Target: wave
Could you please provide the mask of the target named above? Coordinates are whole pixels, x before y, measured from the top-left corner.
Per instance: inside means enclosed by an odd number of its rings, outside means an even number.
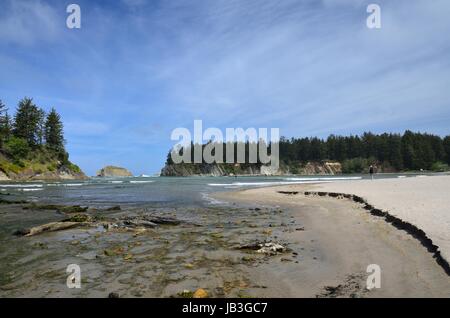
[[[44,186],[41,184],[4,184],[0,185],[1,188],[41,188]]]
[[[133,180],[128,182],[136,184],[143,183],[153,183],[154,181],[147,180],[145,181],[141,181]]]
[[[361,177],[306,177],[298,178],[294,177],[292,178],[285,178],[282,180],[295,181],[320,181],[325,180],[325,181],[344,180],[359,180],[363,178]]]
[[[209,201],[207,202],[214,205],[220,205],[226,203],[222,201],[220,201],[211,197],[206,193],[202,192],[201,195],[203,200]]]
[[[223,183],[224,184],[216,183],[211,183],[207,184],[210,186],[217,187],[232,187],[253,186],[262,186],[283,185],[298,184],[319,183],[316,181],[279,181],[275,182],[245,182]],[[331,181],[320,181],[320,183],[328,183]]]
[[[20,188],[15,190],[27,192],[32,191],[41,191],[44,189],[42,188]]]

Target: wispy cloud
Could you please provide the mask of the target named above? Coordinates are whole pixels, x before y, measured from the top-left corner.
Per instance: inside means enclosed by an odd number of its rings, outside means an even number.
[[[366,6],[371,1],[303,0],[268,1],[254,0],[149,1],[127,0],[115,4],[82,0],[80,4],[82,9],[82,30],[72,32],[64,27],[65,9],[55,2],[7,1],[0,18],[0,90],[6,101],[14,102],[23,95],[39,96],[36,100],[44,105],[58,107],[66,122],[67,137],[73,158],[122,158],[123,164],[133,166],[137,173],[155,171],[163,161],[170,144],[170,130],[181,125],[191,127],[194,119],[203,119],[205,125],[222,127],[280,127],[283,135],[326,135],[330,133],[358,133],[365,130],[384,131],[399,131],[406,128],[448,134],[448,126],[443,118],[450,118],[450,76],[449,43],[445,35],[450,33],[450,3],[444,0],[428,1],[377,1],[382,7],[382,27],[379,31],[366,29]],[[107,146],[100,150],[90,149],[89,156],[82,148],[93,142]],[[99,163],[83,159],[84,168],[92,172]],[[121,149],[121,155],[109,148]]]
[[[12,43],[22,45],[32,45],[43,41],[45,42],[54,40],[60,32],[62,23],[60,23],[65,21],[63,17],[57,14],[56,10],[49,4],[39,0],[35,1],[23,1],[3,0],[0,12],[0,41],[8,43]]]

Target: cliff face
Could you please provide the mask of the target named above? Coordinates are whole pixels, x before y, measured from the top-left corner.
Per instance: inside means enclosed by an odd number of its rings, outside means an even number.
[[[341,174],[342,172],[342,167],[340,163],[338,162],[309,162],[304,165],[298,166],[300,167],[294,167],[298,169],[295,170],[296,174],[307,175],[332,175]]]
[[[257,175],[270,176],[294,174],[311,175],[323,174],[324,175],[332,175],[341,173],[341,164],[333,162],[309,162],[304,165],[287,166],[283,164],[279,169],[275,169],[270,166],[258,165],[241,165],[219,164],[166,164],[161,171],[161,176],[219,176],[242,175]]]
[[[177,164],[167,165],[161,170],[161,176],[219,176],[242,175],[269,175],[282,174],[285,172],[278,170],[273,170],[270,166],[248,165],[243,166],[239,165],[221,164]]]
[[[97,176],[100,177],[129,177],[133,176],[131,172],[126,169],[121,167],[111,166],[106,166],[97,172]]]

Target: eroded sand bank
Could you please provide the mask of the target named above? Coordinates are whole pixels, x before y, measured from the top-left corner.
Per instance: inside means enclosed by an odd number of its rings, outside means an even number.
[[[319,185],[312,188],[316,191],[320,191],[346,193],[358,195],[366,200],[372,205],[380,209],[387,211],[391,214],[422,229],[427,235],[438,247],[443,257],[449,262],[450,260],[450,176],[422,176],[420,177],[408,178],[363,180],[351,182],[339,182]]]

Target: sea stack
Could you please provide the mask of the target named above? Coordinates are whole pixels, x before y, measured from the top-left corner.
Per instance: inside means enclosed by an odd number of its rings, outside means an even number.
[[[129,177],[133,176],[131,172],[124,168],[115,166],[106,166],[97,172],[97,177]]]

